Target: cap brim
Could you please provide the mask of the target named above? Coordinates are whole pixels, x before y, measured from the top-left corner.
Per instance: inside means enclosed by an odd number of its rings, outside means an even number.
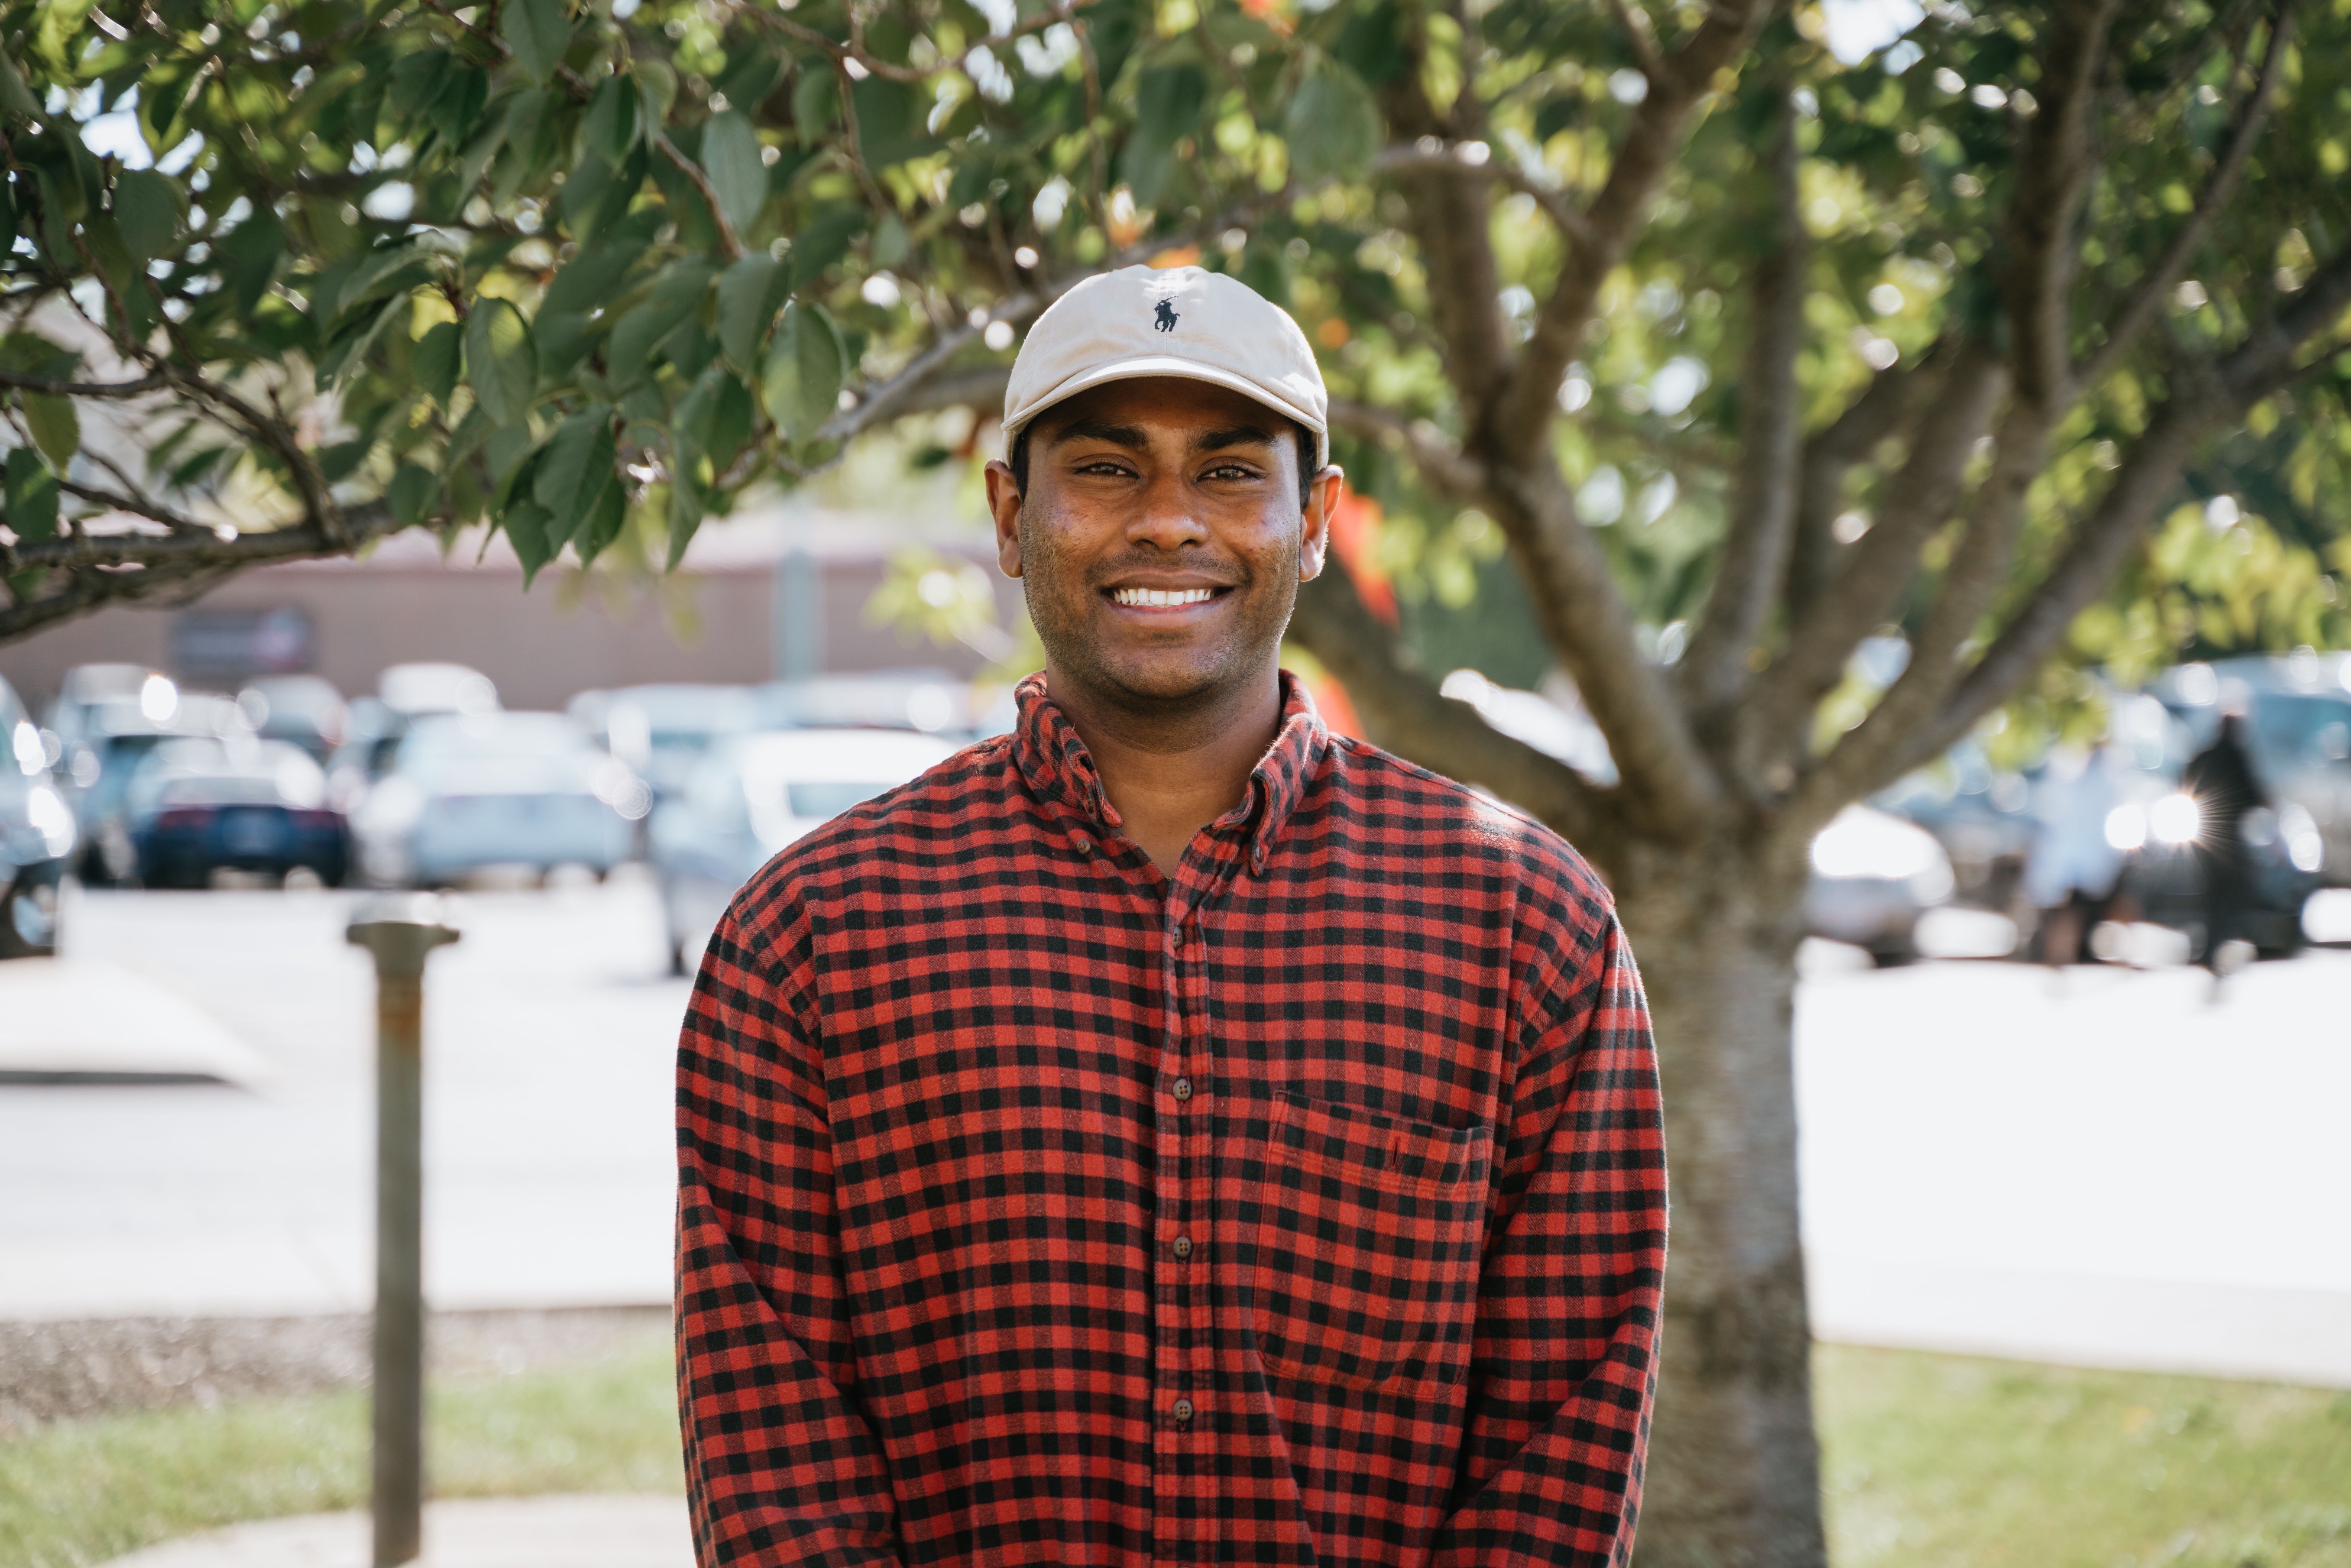
[[[1290,402],[1270,393],[1262,385],[1229,371],[1176,356],[1144,356],[1092,367],[1056,385],[1006,418],[1005,432],[1008,440],[1048,409],[1084,390],[1113,381],[1155,377],[1171,377],[1207,382],[1234,391],[1297,422],[1315,434],[1317,468],[1329,463],[1329,441],[1325,420]]]

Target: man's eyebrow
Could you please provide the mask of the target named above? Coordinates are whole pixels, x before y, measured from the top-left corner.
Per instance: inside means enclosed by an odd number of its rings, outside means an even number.
[[[1193,441],[1192,447],[1196,453],[1219,450],[1234,446],[1248,445],[1271,446],[1276,444],[1275,436],[1264,429],[1255,426],[1238,426],[1230,428],[1206,432]]]
[[[1058,445],[1071,441],[1094,440],[1134,450],[1146,449],[1150,442],[1147,433],[1138,426],[1112,424],[1081,418],[1063,427],[1053,434],[1050,444]]]

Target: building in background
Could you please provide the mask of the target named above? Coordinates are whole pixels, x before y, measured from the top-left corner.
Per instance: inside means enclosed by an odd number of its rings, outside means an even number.
[[[922,528],[901,517],[778,508],[705,526],[674,575],[644,579],[549,570],[525,593],[520,565],[502,534],[484,552],[477,534],[462,538],[444,558],[435,538],[413,529],[385,539],[364,558],[291,562],[245,572],[183,607],[117,607],[0,648],[0,672],[36,707],[47,702],[68,668],[95,663],[146,664],[195,687],[233,690],[256,675],[317,674],[350,695],[371,691],[385,666],[415,660],[454,661],[489,674],[507,706],[556,709],[582,689],[660,682],[744,683],[921,664],[968,675],[987,662],[970,646],[935,644],[869,622],[867,607],[902,551],[928,549],[950,566],[977,563],[994,584],[999,620],[1008,626],[1019,612],[1019,585],[997,574],[989,536],[976,528]]]

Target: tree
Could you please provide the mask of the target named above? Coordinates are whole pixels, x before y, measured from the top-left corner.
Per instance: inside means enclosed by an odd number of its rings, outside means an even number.
[[[1293,632],[1347,686],[1375,739],[1521,803],[1578,842],[1611,879],[1651,986],[1663,1047],[1677,1199],[1661,1397],[1641,1554],[1652,1565],[1822,1561],[1788,1061],[1792,965],[1810,838],[1837,810],[1943,750],[2044,666],[2144,545],[2205,443],[2240,429],[2283,444],[2297,505],[2343,491],[2346,20],[2273,0],[2123,0],[1937,9],[1902,38],[1833,54],[1813,5],[1561,6],[1547,0],[1158,1],[758,0],[16,0],[1,5],[0,145],[8,171],[0,386],[13,390],[0,639],[116,598],[188,591],[256,559],[352,549],[397,526],[503,528],[530,569],[625,546],[675,557],[704,515],[820,468],[863,432],[900,428],[922,462],[947,457],[922,421],[999,397],[1015,329],[1080,277],[1134,258],[1191,259],[1235,271],[1294,310],[1326,356],[1341,460],[1397,540],[1503,543],[1545,640],[1608,738],[1616,779],[1604,784],[1499,734],[1440,690],[1342,572],[1304,592]],[[1847,677],[1857,646],[1898,636],[1907,663],[1882,694]],[[164,431],[141,455],[106,429]]]

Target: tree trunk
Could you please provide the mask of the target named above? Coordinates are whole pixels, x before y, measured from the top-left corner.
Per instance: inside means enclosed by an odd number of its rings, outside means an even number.
[[[1809,1371],[1810,1339],[1798,1222],[1792,1036],[1794,946],[1800,936],[1804,863],[1758,835],[1629,857],[1616,891],[1652,1006],[1660,1054],[1673,1197],[1658,1399],[1636,1551],[1638,1568],[1820,1568],[1825,1560]]]

